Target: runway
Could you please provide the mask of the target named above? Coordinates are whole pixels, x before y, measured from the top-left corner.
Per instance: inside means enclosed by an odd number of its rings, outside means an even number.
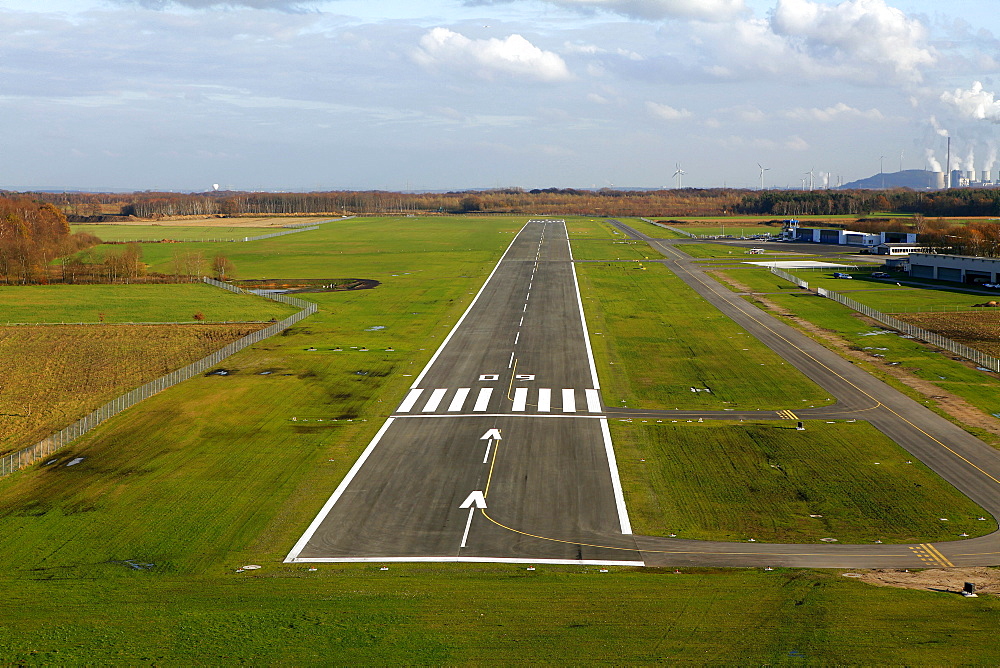
[[[565,224],[561,221],[529,221],[516,237],[473,302],[414,383],[403,401],[288,557],[287,561],[425,560],[444,561],[550,561],[642,564],[631,536],[580,301]]]
[[[1000,532],[972,540],[914,545],[785,545],[696,541],[632,535],[608,426],[608,417],[698,416],[707,419],[866,419],[992,514],[1000,514],[1000,453],[719,285],[668,242],[654,239],[614,220],[619,229],[662,253],[666,264],[698,293],[837,398],[837,405],[806,410],[727,412],[628,411],[603,407],[564,221],[530,221],[519,232],[471,304],[390,417],[287,557],[286,562],[403,561],[459,561],[583,563],[658,566],[787,566],[856,568],[991,565],[1000,563]]]

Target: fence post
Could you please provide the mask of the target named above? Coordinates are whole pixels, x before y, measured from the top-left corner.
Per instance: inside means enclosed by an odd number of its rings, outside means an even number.
[[[0,457],[0,478],[38,460],[40,452],[44,450],[46,455],[56,451],[124,410],[156,393],[192,377],[207,368],[259,341],[277,334],[317,311],[318,305],[312,302],[286,296],[261,294],[265,298],[295,306],[301,310],[259,331],[246,335],[215,352],[182,368],[164,375],[107,402],[71,425],[32,445]],[[203,276],[202,282],[233,292],[241,292],[240,288]],[[286,231],[272,236],[319,228],[314,227]],[[119,410],[115,410],[115,406],[124,406]]]

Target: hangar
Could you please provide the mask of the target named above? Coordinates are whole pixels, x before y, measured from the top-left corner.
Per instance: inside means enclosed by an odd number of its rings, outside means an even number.
[[[993,284],[1000,282],[1000,259],[983,257],[921,253],[914,253],[909,256],[910,272],[910,278],[922,278],[979,285],[988,283]]]

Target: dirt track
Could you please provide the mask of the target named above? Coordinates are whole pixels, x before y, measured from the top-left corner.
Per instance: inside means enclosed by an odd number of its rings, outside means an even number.
[[[965,582],[975,583],[977,594],[1000,595],[1000,570],[985,567],[915,570],[877,569],[866,571],[853,571],[843,574],[848,577],[853,577],[867,583],[879,586],[926,590],[944,592],[961,592]]]

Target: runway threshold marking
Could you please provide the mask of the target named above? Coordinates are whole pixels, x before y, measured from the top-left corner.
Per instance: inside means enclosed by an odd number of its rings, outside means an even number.
[[[904,416],[878,400],[870,394],[780,334],[759,318],[766,315],[759,309],[734,301],[728,301],[720,290],[717,283],[699,276],[678,262],[677,267],[708,290],[724,300],[759,326],[774,335],[830,373],[852,387],[859,393],[875,402],[870,410],[882,408],[932,441],[995,483],[1000,484],[1000,480],[909,420]],[[667,258],[677,260],[681,258],[680,252],[657,241],[656,245],[662,250]],[[652,245],[651,241],[647,240],[648,244]]]

